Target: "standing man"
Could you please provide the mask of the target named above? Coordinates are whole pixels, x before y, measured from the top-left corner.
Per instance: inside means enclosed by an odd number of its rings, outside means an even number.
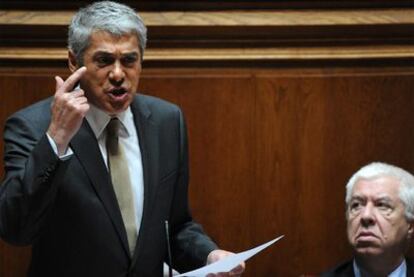
[[[371,163],[355,173],[346,186],[346,214],[348,239],[353,249],[354,259],[345,263],[322,275],[326,277],[341,276],[359,277],[370,276],[380,277],[384,276],[399,277],[414,276],[414,263],[405,257],[414,229],[414,176],[400,168],[383,163]]]
[[[146,28],[140,17],[130,7],[110,1],[94,3],[79,11],[73,18],[69,28],[69,68],[72,73],[65,81],[57,76],[55,96],[41,101],[14,114],[7,120],[4,131],[5,153],[5,178],[0,189],[0,235],[4,240],[17,245],[32,245],[33,253],[28,276],[90,276],[162,276],[163,261],[168,261],[166,222],[168,222],[173,266],[179,271],[186,271],[218,260],[232,253],[219,249],[192,218],[188,206],[188,165],[187,136],[183,115],[177,106],[153,97],[136,94],[146,42]],[[231,272],[219,276],[240,275],[244,268],[243,264]]]

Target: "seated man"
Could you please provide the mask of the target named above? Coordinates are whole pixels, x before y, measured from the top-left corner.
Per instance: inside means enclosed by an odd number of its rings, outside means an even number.
[[[346,214],[348,239],[353,249],[354,259],[342,264],[330,271],[321,276],[393,276],[414,276],[414,263],[405,257],[413,232],[414,212],[414,176],[400,168],[383,163],[371,163],[355,173],[346,186]]]

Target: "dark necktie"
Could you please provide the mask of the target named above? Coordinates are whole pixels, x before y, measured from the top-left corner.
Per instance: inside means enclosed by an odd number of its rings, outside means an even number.
[[[137,237],[137,228],[135,218],[136,218],[134,206],[134,202],[130,178],[127,161],[123,147],[119,142],[119,130],[122,123],[116,118],[112,118],[106,128],[107,135],[106,142],[106,147],[108,155],[108,162],[110,170],[111,178],[121,212],[127,235],[131,257],[133,255]]]

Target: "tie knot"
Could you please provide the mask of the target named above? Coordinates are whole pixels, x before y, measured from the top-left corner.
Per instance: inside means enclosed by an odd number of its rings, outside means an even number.
[[[111,118],[111,119],[107,125],[106,130],[108,136],[111,137],[118,137],[121,124],[120,120],[117,118]]]

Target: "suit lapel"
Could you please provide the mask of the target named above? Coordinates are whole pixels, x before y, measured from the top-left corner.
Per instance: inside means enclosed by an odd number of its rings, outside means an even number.
[[[159,183],[157,179],[158,177],[159,155],[158,140],[159,138],[157,125],[151,120],[151,111],[144,101],[143,97],[137,96],[131,105],[131,109],[134,116],[134,120],[138,135],[142,159],[144,186],[144,200],[142,221],[141,226],[131,267],[135,265],[139,255],[144,251],[150,251],[147,249],[143,249],[143,241],[145,241],[146,235],[146,229],[148,217],[151,213],[150,209],[154,200],[156,188],[156,184]]]
[[[413,261],[409,258],[406,257],[407,274],[407,276],[413,276],[414,274],[414,265]]]
[[[71,148],[86,171],[97,194],[104,206],[115,228],[127,254],[129,257],[129,250],[126,233],[119,207],[110,179],[106,166],[104,163],[96,138],[92,130],[85,119],[80,129],[71,142]]]

